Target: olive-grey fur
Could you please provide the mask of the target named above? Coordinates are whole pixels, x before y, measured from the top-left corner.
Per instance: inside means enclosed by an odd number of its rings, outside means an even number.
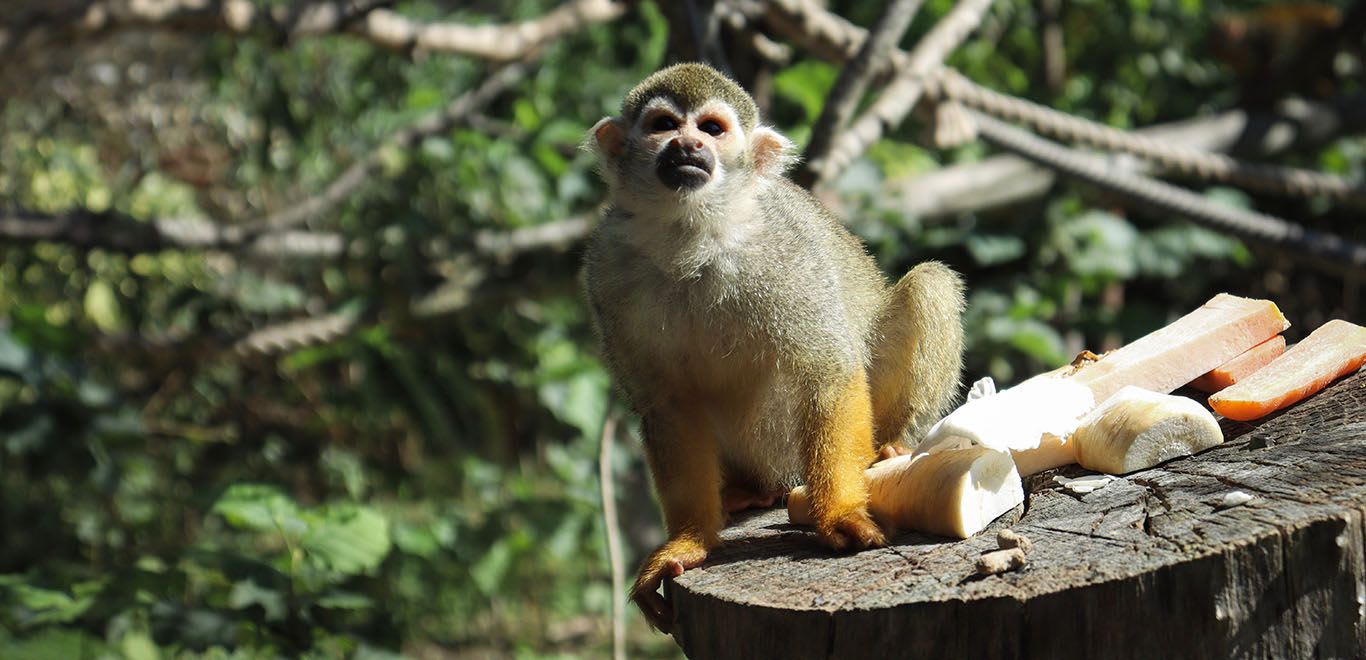
[[[755,382],[768,382],[766,401],[757,406],[766,412],[751,420],[713,419],[704,421],[717,434],[728,469],[762,485],[793,486],[800,477],[799,443],[793,436],[804,405],[825,406],[833,402],[802,400],[820,393],[834,393],[859,368],[871,364],[872,329],[882,301],[884,280],[863,247],[808,192],[781,177],[761,184],[757,202],[763,234],[737,248],[741,258],[720,255],[688,272],[670,272],[626,238],[639,219],[610,208],[589,242],[586,263],[588,291],[610,369],[634,410],[645,417],[661,402],[651,398],[663,373],[681,364],[717,362],[717,370],[747,374]],[[681,245],[687,245],[688,226],[671,227]]]
[[[670,99],[685,109],[697,108],[709,100],[720,99],[729,104],[736,112],[746,133],[752,132],[758,122],[758,109],[753,99],[740,85],[706,64],[689,62],[677,64],[658,71],[638,84],[623,100],[620,115],[632,124],[637,120],[641,110],[650,99],[663,96]]]
[[[725,474],[764,487],[793,486],[802,477],[802,422],[818,410],[829,409],[854,375],[867,372],[870,383],[907,381],[906,369],[926,370],[884,407],[904,408],[905,415],[891,414],[898,428],[877,430],[877,443],[899,438],[908,425],[918,435],[955,400],[961,366],[963,286],[956,274],[938,263],[923,263],[891,289],[861,243],[809,193],[774,171],[757,171],[748,152],[725,164],[727,176],[697,192],[676,193],[659,186],[650,167],[653,156],[634,147],[628,138],[623,153],[603,166],[614,198],[589,241],[585,262],[586,287],[607,365],[630,404],[649,426],[674,417],[664,412],[674,391],[660,383],[694,382],[720,400],[739,391],[755,400],[722,401],[701,419],[688,420],[690,433],[704,432],[716,437]],[[623,105],[623,129],[635,125],[641,108],[655,96],[665,96],[688,110],[720,98],[737,112],[748,141],[762,131],[752,99],[736,84],[703,64],[682,64],[659,71],[629,93]],[[747,386],[734,389],[708,379],[711,374],[740,374]]]

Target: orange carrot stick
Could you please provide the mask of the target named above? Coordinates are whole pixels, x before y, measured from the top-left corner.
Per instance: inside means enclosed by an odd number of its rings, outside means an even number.
[[[1341,320],[1332,320],[1317,329],[1282,355],[1240,382],[1210,397],[1209,403],[1215,411],[1231,419],[1246,421],[1257,419],[1297,402],[1321,390],[1335,380],[1360,368],[1366,361],[1366,328]]]
[[[1282,354],[1287,343],[1282,335],[1277,335],[1195,379],[1188,385],[1207,393],[1216,393],[1244,379]]]
[[[1170,324],[1082,366],[1071,378],[1091,389],[1098,404],[1125,386],[1132,385],[1160,393],[1168,393],[1283,331],[1289,324],[1274,303],[1266,300],[1249,299],[1220,293],[1197,309]]]

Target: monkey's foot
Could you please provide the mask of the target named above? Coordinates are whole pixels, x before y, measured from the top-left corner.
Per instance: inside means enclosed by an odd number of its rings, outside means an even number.
[[[753,508],[769,508],[784,495],[784,491],[763,491],[727,484],[722,491],[722,499],[723,509],[727,515]]]
[[[674,613],[671,604],[658,592],[664,580],[679,577],[686,569],[700,566],[706,558],[707,548],[697,539],[682,537],[669,540],[649,556],[643,564],[629,596],[640,609],[649,624],[660,632],[669,633],[672,627]]]
[[[837,551],[854,550],[886,546],[886,536],[865,510],[859,508],[837,516],[831,516],[829,520],[818,521],[817,530],[821,541]]]

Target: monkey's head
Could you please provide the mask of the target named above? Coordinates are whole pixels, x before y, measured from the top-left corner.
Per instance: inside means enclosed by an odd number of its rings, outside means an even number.
[[[746,186],[754,176],[779,176],[791,162],[792,143],[774,130],[759,123],[757,106],[749,95],[736,83],[706,64],[686,63],[665,68],[645,79],[624,97],[620,116],[604,118],[593,127],[588,146],[602,158],[602,172],[617,203],[655,204],[669,201],[685,203],[708,199],[737,184]]]

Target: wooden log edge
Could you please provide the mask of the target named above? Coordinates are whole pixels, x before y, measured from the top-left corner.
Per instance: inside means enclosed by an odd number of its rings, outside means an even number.
[[[1027,509],[1008,514],[974,539],[953,542],[912,532],[894,537],[888,548],[835,556],[821,548],[808,530],[788,524],[784,509],[768,510],[741,518],[723,533],[724,542],[702,567],[690,570],[667,587],[676,610],[675,641],[693,658],[837,658],[870,657],[945,658],[1366,658],[1366,374],[1357,373],[1289,409],[1252,425],[1224,420],[1226,443],[1206,452],[1125,476],[1092,494],[1076,495],[1054,483],[1049,472],[1030,479]],[[1033,540],[1025,568],[996,576],[974,575],[976,557],[996,548],[995,531],[1006,526]],[[1224,497],[1235,489],[1255,496],[1244,505],[1223,508]],[[1076,465],[1060,472],[1084,475]]]

